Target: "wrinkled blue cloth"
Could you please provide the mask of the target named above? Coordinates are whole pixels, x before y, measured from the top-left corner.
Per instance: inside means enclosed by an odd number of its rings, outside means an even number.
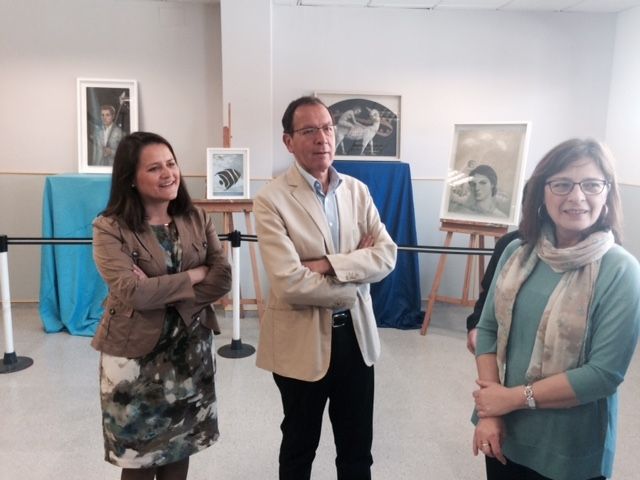
[[[46,332],[67,331],[72,334],[90,336],[94,334],[103,311],[102,302],[107,294],[107,287],[99,275],[93,262],[91,245],[44,245],[41,251],[40,315]],[[46,177],[43,200],[42,237],[90,238],[92,234],[92,221],[107,205],[111,179],[110,175],[67,174]],[[334,166],[339,171],[359,179],[368,186],[385,226],[395,242],[401,245],[416,245],[417,241],[410,169],[408,164],[400,162],[354,161],[335,161]],[[378,326],[405,329],[420,328],[423,316],[420,307],[420,283],[417,253],[399,251],[395,270],[382,281],[371,286],[372,299]]]
[[[45,331],[49,333],[65,331],[75,335],[93,336],[103,312],[102,303],[107,294],[107,286],[97,272],[92,255],[92,245],[43,245],[41,253],[40,314]],[[42,237],[69,238],[92,238],[92,221],[106,206],[108,200],[111,181],[111,175],[77,174],[66,174],[46,177],[45,182],[43,200]]]
[[[333,165],[339,172],[355,177],[367,185],[384,224],[392,239],[399,245],[417,245],[417,240],[413,196],[409,164],[401,162],[361,161],[344,161],[336,160]],[[380,282],[371,285],[371,295],[378,327],[390,327],[404,329],[413,329],[421,326],[424,314],[421,310],[421,296],[419,270],[417,253],[398,250],[396,269],[392,273]]]

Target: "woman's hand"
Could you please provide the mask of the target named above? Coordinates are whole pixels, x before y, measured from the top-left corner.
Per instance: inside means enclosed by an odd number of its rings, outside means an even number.
[[[199,266],[186,271],[190,279],[192,286],[203,281],[207,274],[210,267],[204,266]],[[138,267],[139,266],[133,264],[132,271],[136,277],[140,280],[147,279],[148,277],[143,270]]]
[[[474,391],[473,395],[475,402],[476,412],[480,418],[501,416],[523,407],[524,407],[524,399],[514,395],[514,389],[505,387],[498,383],[490,381],[480,380],[475,380],[480,389]]]
[[[203,281],[205,278],[209,270],[209,266],[202,265],[191,269],[187,270],[192,286]]]
[[[503,464],[506,464],[506,459],[503,454],[501,448],[504,435],[504,426],[502,418],[498,417],[480,418],[474,432],[472,449],[475,456],[480,452],[486,456],[495,458]]]
[[[144,271],[134,264],[132,268],[132,273],[136,276],[138,280],[143,280],[148,278]]]

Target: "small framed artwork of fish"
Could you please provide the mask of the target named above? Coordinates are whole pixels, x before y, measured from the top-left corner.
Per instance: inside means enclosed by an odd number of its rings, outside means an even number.
[[[207,148],[207,199],[246,199],[250,198],[249,186],[249,148]]]
[[[324,102],[333,118],[335,137],[335,158],[346,160],[400,160],[400,111],[401,97],[397,95],[350,93],[316,93],[314,95]]]

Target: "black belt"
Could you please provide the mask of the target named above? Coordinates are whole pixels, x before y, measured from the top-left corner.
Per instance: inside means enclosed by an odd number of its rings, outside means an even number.
[[[351,321],[351,315],[349,309],[344,311],[332,313],[332,317],[333,327],[335,328],[342,327],[349,324]]]

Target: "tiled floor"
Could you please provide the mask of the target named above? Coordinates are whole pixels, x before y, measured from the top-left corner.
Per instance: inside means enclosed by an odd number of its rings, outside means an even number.
[[[437,305],[429,334],[424,338],[416,331],[381,329],[383,354],[376,368],[376,390],[373,477],[379,480],[414,479],[439,479],[470,480],[483,478],[483,461],[471,454],[472,427],[469,421],[472,404],[471,393],[475,376],[474,361],[465,348],[464,319],[468,309]],[[34,358],[34,365],[24,371],[0,376],[0,480],[117,480],[120,470],[103,461],[97,374],[98,355],[89,345],[89,339],[61,334],[46,335],[42,331],[36,305],[13,305],[14,338],[17,354]],[[217,383],[221,437],[216,445],[192,457],[189,480],[221,480],[276,479],[281,413],[280,399],[271,375],[254,367],[255,357],[231,360],[218,356]],[[636,357],[621,392],[619,444],[614,479],[639,479],[640,416],[636,413],[640,394],[640,361]],[[325,420],[325,428],[314,466],[313,480],[335,479],[333,440],[329,424]],[[242,341],[256,346],[257,319],[242,319]],[[229,343],[232,322],[230,318],[222,321],[224,334],[215,338],[218,347]]]

